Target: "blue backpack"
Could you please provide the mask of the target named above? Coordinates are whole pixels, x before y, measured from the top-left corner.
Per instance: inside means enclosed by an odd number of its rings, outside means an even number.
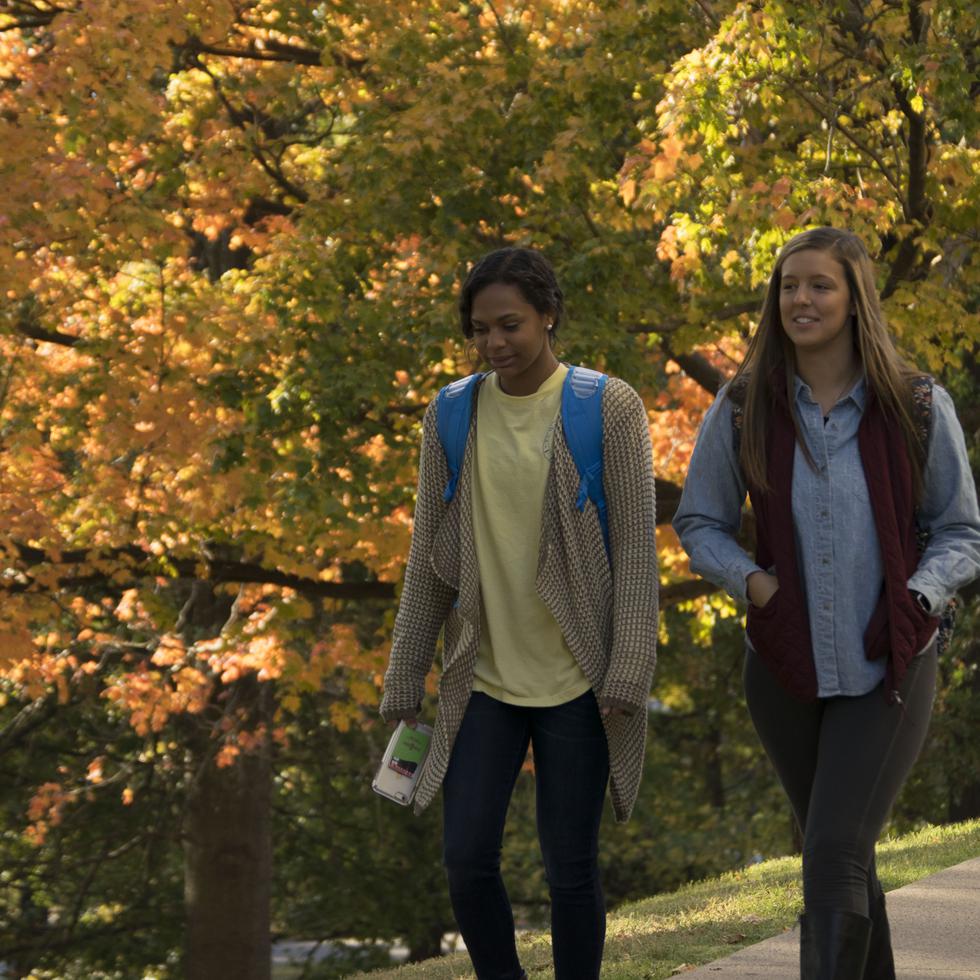
[[[591,500],[596,508],[606,548],[609,554],[608,518],[603,482],[602,394],[608,377],[604,374],[578,365],[569,368],[563,385],[561,399],[561,417],[564,434],[580,477],[576,507],[583,512],[587,500]],[[445,501],[450,502],[455,494],[469,430],[474,396],[478,381],[487,375],[477,372],[440,389],[437,398],[437,430],[447,459],[449,478],[444,494]]]

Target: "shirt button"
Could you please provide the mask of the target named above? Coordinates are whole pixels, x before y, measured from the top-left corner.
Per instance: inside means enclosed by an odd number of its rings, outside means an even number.
[[[826,510],[822,510],[821,512],[820,510],[820,515],[821,519],[826,519],[828,516],[828,511]]]
[[[831,605],[833,605],[829,602],[824,602],[823,605],[824,610],[828,611],[831,609]]]

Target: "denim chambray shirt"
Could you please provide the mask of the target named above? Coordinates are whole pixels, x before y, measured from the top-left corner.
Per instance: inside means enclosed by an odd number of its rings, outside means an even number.
[[[863,633],[877,602],[883,582],[882,564],[874,519],[859,452],[857,434],[866,401],[863,377],[832,409],[826,420],[808,385],[796,377],[795,402],[802,428],[817,468],[812,470],[798,444],[795,451],[792,502],[798,560],[809,616],[819,696],[862,695],[873,689],[884,677],[885,660],[869,661],[864,656]],[[935,384],[923,499],[918,520],[930,533],[929,544],[907,586],[923,594],[936,614],[955,591],[980,575],[980,513],[962,432],[949,393]],[[735,540],[747,491],[733,447],[730,403],[722,388],[702,423],[673,525],[689,555],[692,571],[723,587],[737,600],[746,601],[746,577],[760,568]]]

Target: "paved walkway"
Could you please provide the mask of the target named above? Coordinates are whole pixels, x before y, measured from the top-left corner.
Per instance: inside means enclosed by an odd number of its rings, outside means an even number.
[[[980,858],[976,858],[887,894],[887,907],[891,925],[898,980],[980,980]],[[743,949],[730,956],[682,974],[683,980],[727,980],[731,978],[764,978],[768,980],[791,980],[799,977],[799,930],[795,928],[785,933]]]

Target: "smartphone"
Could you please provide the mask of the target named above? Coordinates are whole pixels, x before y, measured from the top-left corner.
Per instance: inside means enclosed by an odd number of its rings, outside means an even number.
[[[413,728],[401,720],[390,739],[380,765],[372,783],[373,791],[405,807],[412,802],[421,770],[431,744],[432,728],[417,722]]]

